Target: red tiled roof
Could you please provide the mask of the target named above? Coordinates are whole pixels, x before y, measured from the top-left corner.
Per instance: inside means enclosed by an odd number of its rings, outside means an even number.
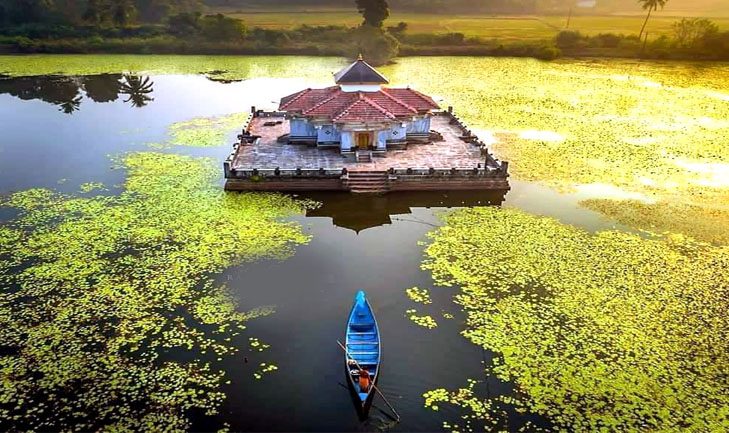
[[[436,109],[440,108],[437,103],[434,102],[432,98],[422,93],[410,88],[383,88],[382,91],[404,103],[408,104],[420,111],[426,111],[432,109]]]
[[[358,92],[358,99],[356,100],[337,115],[331,119],[336,122],[378,122],[396,120],[396,116],[386,109],[370,99],[362,93]]]
[[[282,98],[280,104],[279,110],[297,111],[304,110],[311,107],[321,101],[327,98],[340,90],[338,86],[327,87],[329,88],[317,89],[306,89],[291,95]]]
[[[325,117],[338,122],[376,121],[385,121],[408,118],[421,112],[440,108],[430,97],[411,89],[390,89],[384,88],[376,92],[344,92],[337,86],[320,89],[307,89],[285,97],[281,99],[279,111],[299,112],[304,115]]]

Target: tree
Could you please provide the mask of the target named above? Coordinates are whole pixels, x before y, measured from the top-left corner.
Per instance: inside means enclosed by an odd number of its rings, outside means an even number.
[[[131,74],[124,74],[124,81],[120,87],[120,93],[129,96],[124,102],[129,102],[133,107],[140,108],[146,106],[149,102],[155,100],[150,95],[153,91],[153,86],[154,84],[149,77],[142,77]]]
[[[5,19],[13,23],[22,24],[30,22],[37,22],[42,21],[52,14],[54,8],[54,4],[53,0],[13,0],[1,2],[8,5],[3,5],[3,12]]]
[[[399,43],[397,39],[380,28],[368,26],[361,26],[354,31],[354,40],[356,45],[357,53],[361,53],[368,61],[374,65],[380,65],[385,64],[393,57],[397,56],[399,49]]]
[[[82,80],[84,89],[88,98],[98,103],[102,103],[111,102],[117,100],[120,92],[122,83],[120,80],[122,78],[121,74],[101,74],[99,75],[95,75],[85,76]]]
[[[167,18],[174,15],[184,13],[193,13],[202,10],[202,4],[197,0],[133,0],[138,14],[138,19],[144,22],[161,23]]]
[[[382,27],[384,20],[388,18],[390,14],[389,7],[387,0],[355,0],[358,10],[364,17],[363,25],[379,28]]]
[[[198,12],[184,12],[170,16],[167,21],[168,29],[169,32],[180,37],[187,37],[198,34],[200,32],[201,24],[201,14]]]
[[[683,47],[692,47],[698,44],[697,43],[706,41],[710,37],[719,32],[718,26],[708,19],[698,18],[688,19],[684,18],[680,21],[676,22],[672,25],[675,37],[679,45]]]
[[[659,6],[663,9],[668,0],[638,0],[644,10],[648,10],[647,15],[642,27],[639,35],[639,39],[641,39],[645,29],[647,23],[653,10],[657,10]]]
[[[100,25],[104,21],[108,11],[107,5],[101,0],[88,0],[86,7],[82,15],[82,19],[86,22],[95,25]]]
[[[203,37],[210,40],[223,41],[240,40],[244,39],[247,33],[247,29],[241,20],[228,17],[221,14],[215,15],[208,15],[202,18],[200,22],[201,33]]]
[[[135,6],[131,2],[130,0],[116,0],[114,5],[112,9],[112,19],[115,25],[122,27],[125,27],[130,24],[133,20],[136,10]]]

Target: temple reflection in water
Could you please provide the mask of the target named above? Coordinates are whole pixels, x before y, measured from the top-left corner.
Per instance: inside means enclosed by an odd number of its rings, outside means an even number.
[[[370,228],[391,224],[393,215],[412,214],[411,208],[450,208],[480,206],[499,206],[503,203],[507,191],[485,190],[487,191],[430,191],[396,192],[382,195],[360,194],[353,194],[346,192],[336,193],[314,192],[298,195],[298,197],[311,199],[321,203],[320,207],[307,212],[306,217],[330,217],[334,225],[358,232]]]

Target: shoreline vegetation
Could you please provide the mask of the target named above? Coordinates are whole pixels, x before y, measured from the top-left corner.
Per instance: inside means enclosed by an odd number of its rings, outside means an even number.
[[[214,40],[197,37],[181,37],[165,33],[162,28],[142,26],[111,35],[102,30],[95,31],[91,29],[75,34],[63,28],[37,32],[32,31],[30,37],[19,34],[0,34],[0,54],[173,54],[210,55],[294,55],[355,57],[353,45],[363,52],[369,52],[358,39],[359,28],[340,26],[302,26],[291,30],[251,29],[245,38],[230,40]],[[639,40],[637,36],[607,33],[591,36],[575,31],[562,31],[553,39],[516,41],[493,38],[468,37],[459,32],[435,34],[383,33],[396,47],[382,58],[378,58],[372,63],[385,64],[393,57],[428,56],[460,56],[529,57],[544,60],[589,57],[651,59],[662,60],[729,61],[729,32],[719,33],[709,40],[699,39],[686,44],[665,35],[648,42]]]
[[[255,27],[238,18],[240,11],[204,15],[201,10],[224,11],[193,0],[167,0],[165,8],[154,8],[155,2],[120,0],[112,2],[100,0],[86,0],[69,9],[60,8],[60,3],[23,0],[28,4],[22,8],[0,0],[0,54],[152,54],[293,55],[353,57],[362,52],[375,66],[385,64],[398,56],[464,56],[527,57],[549,60],[565,57],[599,57],[714,61],[729,60],[729,31],[706,18],[685,18],[673,22],[669,31],[651,35],[636,28],[634,34],[601,33],[591,30],[568,30],[544,20],[537,20],[551,31],[540,35],[525,34],[515,38],[506,33],[481,35],[457,31],[458,25],[445,25],[446,33],[434,28],[424,32],[416,15],[406,16],[412,21],[401,21],[391,26],[385,24],[391,13],[386,0],[354,0],[353,5],[363,18],[361,25],[348,25],[335,22],[331,25],[292,25],[287,28],[266,28],[265,24]],[[323,14],[321,23],[326,23],[328,18]],[[628,26],[616,28],[620,32]]]

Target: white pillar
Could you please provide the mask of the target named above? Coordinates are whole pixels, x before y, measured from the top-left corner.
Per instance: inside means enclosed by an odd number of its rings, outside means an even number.
[[[341,138],[340,142],[341,146],[341,151],[344,152],[351,151],[353,138],[353,133],[349,131],[342,131],[341,134]]]

